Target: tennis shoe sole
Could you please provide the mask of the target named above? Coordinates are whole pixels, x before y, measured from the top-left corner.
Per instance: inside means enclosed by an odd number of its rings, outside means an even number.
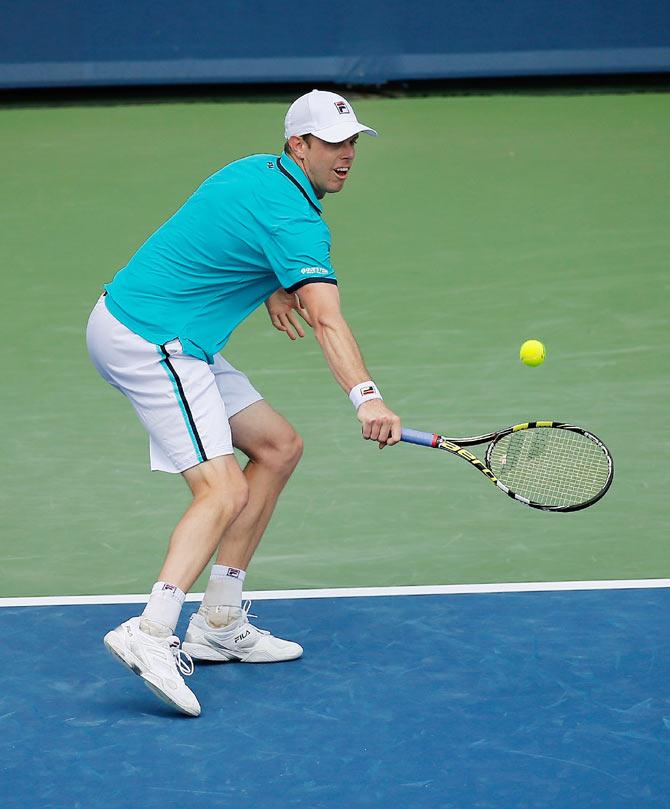
[[[144,683],[158,698],[178,711],[188,716],[195,717],[199,716],[201,712],[200,706],[195,696],[186,685],[182,683],[182,688],[173,685],[159,674],[148,667],[131,649],[127,641],[125,625],[122,625],[106,634],[103,641],[108,651],[127,668],[142,679]],[[186,691],[179,700],[178,690]]]

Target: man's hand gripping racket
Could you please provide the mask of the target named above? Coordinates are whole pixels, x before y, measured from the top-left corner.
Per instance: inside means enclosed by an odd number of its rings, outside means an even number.
[[[538,421],[519,424],[493,433],[465,438],[452,438],[406,428],[402,430],[401,441],[444,450],[467,461],[511,498],[532,508],[560,512],[576,511],[591,506],[604,496],[612,483],[614,472],[613,459],[605,444],[595,435],[580,427],[560,422]],[[464,447],[481,444],[488,444],[483,462]]]

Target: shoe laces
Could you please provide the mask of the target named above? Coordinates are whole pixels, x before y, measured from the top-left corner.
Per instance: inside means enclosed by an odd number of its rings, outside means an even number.
[[[245,614],[247,618],[249,617],[256,618],[259,616],[249,613],[252,604],[251,600],[245,600],[242,604],[241,608]]]
[[[177,668],[182,675],[187,676],[191,676],[194,672],[194,664],[190,655],[181,648],[179,639],[175,636],[171,636],[168,640],[168,643],[176,664]]]
[[[251,600],[247,600],[242,603],[242,607],[241,607],[247,621],[249,617],[253,618],[257,618],[259,616],[249,613],[252,603]],[[265,635],[269,635],[271,631],[260,629],[254,626],[253,628],[259,633]]]

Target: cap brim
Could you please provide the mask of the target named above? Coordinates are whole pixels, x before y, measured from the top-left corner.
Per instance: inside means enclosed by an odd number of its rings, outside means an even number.
[[[312,134],[320,139],[330,143],[338,143],[346,140],[356,134],[361,133],[376,137],[378,136],[378,132],[360,123],[355,124],[343,122],[320,130],[311,131]]]

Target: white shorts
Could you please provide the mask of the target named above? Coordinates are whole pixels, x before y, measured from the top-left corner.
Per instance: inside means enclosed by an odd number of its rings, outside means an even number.
[[[213,365],[183,353],[180,341],[175,339],[161,346],[148,342],[118,321],[108,310],[101,295],[90,316],[87,329],[87,347],[93,363],[103,378],[123,393],[131,402],[150,437],[150,469],[178,473],[214,457],[233,453],[229,418],[262,398],[244,374],[237,370],[218,354]]]

